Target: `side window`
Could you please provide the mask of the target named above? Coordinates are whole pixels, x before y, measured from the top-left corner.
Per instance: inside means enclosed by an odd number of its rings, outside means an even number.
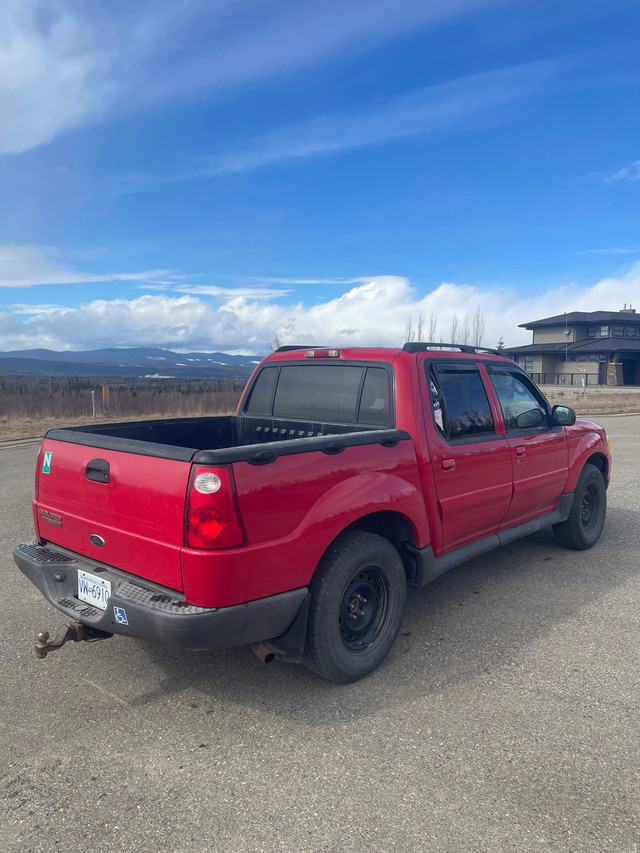
[[[358,423],[385,426],[390,425],[390,391],[389,374],[385,368],[367,368],[361,396],[358,419]]]
[[[507,431],[529,429],[544,428],[548,427],[548,421],[547,408],[526,377],[521,374],[505,370],[490,368],[490,375],[500,403]]]
[[[253,414],[271,415],[275,387],[279,372],[279,368],[275,367],[264,367],[256,378],[249,400],[245,405],[245,412]]]
[[[429,382],[434,422],[443,436],[448,439],[457,439],[495,433],[495,429],[489,403],[478,369],[475,365],[453,366],[442,365],[431,365],[429,372]]]

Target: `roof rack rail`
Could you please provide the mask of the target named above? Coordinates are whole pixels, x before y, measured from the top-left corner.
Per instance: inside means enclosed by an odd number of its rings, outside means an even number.
[[[434,350],[451,349],[457,350],[461,352],[474,354],[485,353],[501,355],[498,350],[491,348],[479,346],[473,346],[465,344],[436,342],[408,342],[403,345],[403,350],[412,353],[422,352]]]

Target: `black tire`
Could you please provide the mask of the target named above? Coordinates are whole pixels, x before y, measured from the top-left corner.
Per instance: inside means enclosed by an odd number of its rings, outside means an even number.
[[[343,684],[359,680],[377,668],[386,656],[394,642],[402,622],[406,597],[406,578],[403,565],[396,548],[387,540],[375,534],[355,531],[343,534],[337,539],[319,566],[310,586],[312,596],[308,624],[304,661],[307,667],[327,680]]]
[[[588,463],[583,468],[575,488],[573,505],[568,520],[553,526],[554,534],[563,546],[577,550],[585,550],[593,546],[600,537],[604,525],[606,514],[606,487],[602,474],[596,466]]]

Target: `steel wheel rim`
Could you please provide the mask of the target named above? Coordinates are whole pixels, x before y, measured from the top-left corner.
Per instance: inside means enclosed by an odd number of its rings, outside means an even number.
[[[589,486],[584,493],[581,504],[581,519],[584,529],[588,531],[593,528],[598,519],[599,499],[597,491],[593,486]]]
[[[386,622],[390,606],[390,592],[388,583],[382,572],[377,567],[369,567],[356,573],[345,588],[339,612],[339,625],[341,637],[345,648],[354,653],[363,652],[375,642],[382,632]]]

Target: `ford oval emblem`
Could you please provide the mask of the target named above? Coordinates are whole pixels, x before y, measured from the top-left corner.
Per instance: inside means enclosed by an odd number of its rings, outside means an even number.
[[[105,540],[100,536],[96,534],[91,534],[89,537],[91,543],[97,547],[105,547]]]

